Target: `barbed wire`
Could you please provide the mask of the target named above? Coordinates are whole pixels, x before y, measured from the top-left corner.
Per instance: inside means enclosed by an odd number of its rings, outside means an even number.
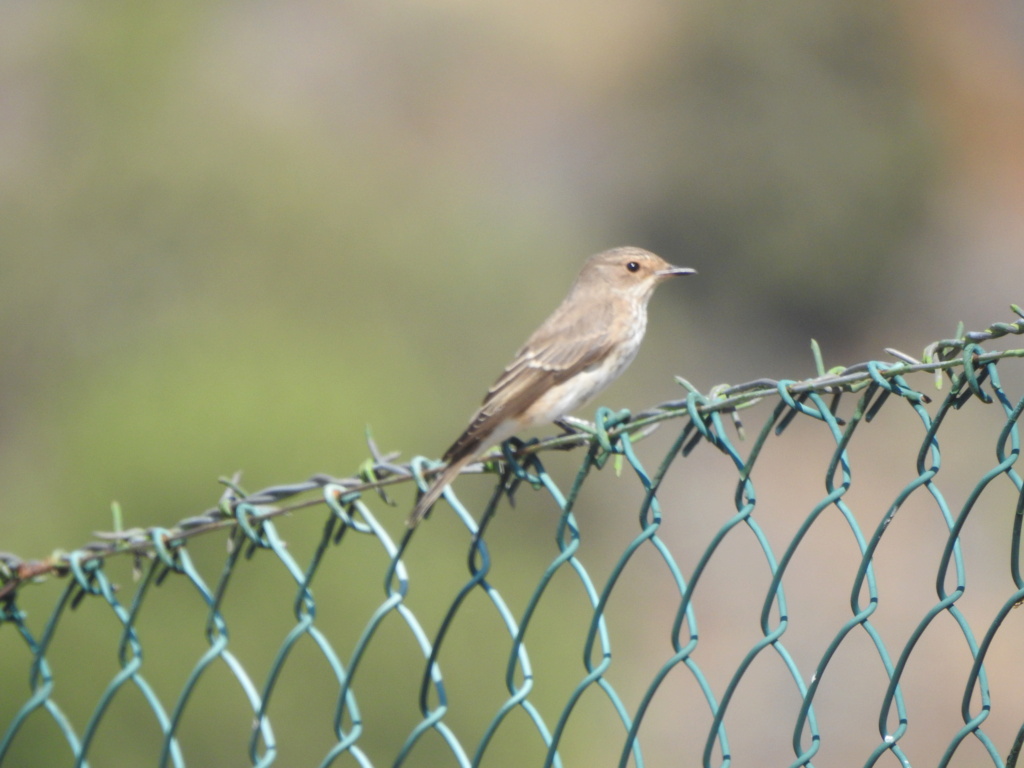
[[[1010,308],[1020,318],[1012,323],[996,322],[983,331],[964,332],[961,324],[955,336],[928,344],[919,359],[890,347],[884,350],[898,362],[871,361],[825,370],[817,342],[811,341],[818,375],[804,380],[779,380],[763,378],[737,385],[719,384],[704,394],[681,376],[676,381],[689,391],[686,398],[667,401],[636,414],[600,408],[593,423],[571,418],[561,422],[564,434],[523,443],[514,440],[466,468],[463,473],[506,472],[510,464],[542,451],[571,449],[595,444],[610,456],[616,439],[627,433],[633,443],[649,435],[664,421],[689,417],[690,440],[682,447],[685,455],[707,434],[695,425],[714,413],[729,413],[741,437],[744,431],[739,412],[773,396],[791,404],[789,417],[782,417],[774,428],[780,434],[811,395],[832,395],[828,408],[839,425],[844,422],[836,415],[842,395],[874,386],[878,394],[867,414],[868,421],[892,392],[891,381],[908,374],[933,373],[940,389],[942,376],[963,370],[966,383],[955,408],[974,396],[988,403],[991,398],[980,386],[986,375],[986,365],[1005,358],[1024,357],[1024,349],[982,351],[979,344],[1010,335],[1024,335],[1024,309],[1013,303]],[[71,552],[57,551],[44,558],[25,559],[13,553],[0,551],[0,600],[8,598],[24,585],[45,576],[65,576],[79,564],[115,556],[152,557],[159,550],[172,550],[192,538],[243,522],[246,526],[303,509],[325,505],[323,496],[287,503],[281,503],[332,485],[343,490],[338,502],[344,504],[372,491],[392,505],[386,489],[396,484],[415,482],[421,487],[443,467],[418,456],[405,463],[396,463],[400,452],[382,452],[368,430],[366,436],[370,456],[353,476],[339,478],[317,473],[304,482],[271,486],[249,494],[240,486],[240,474],[219,480],[225,487],[218,504],[198,515],[186,517],[170,527],[151,526],[96,532],[97,539]],[[899,392],[912,400],[928,401],[927,396],[913,390]],[[511,476],[505,491],[511,495],[519,481]],[[118,507],[113,507],[115,522],[121,517]],[[238,512],[245,509],[244,521]]]
[[[935,342],[919,358],[888,348],[892,359],[826,369],[820,348],[813,341],[814,377],[718,385],[705,395],[681,378],[687,396],[635,414],[599,407],[592,423],[566,419],[561,435],[527,442],[511,439],[471,469],[495,477],[488,501],[476,511],[450,492],[447,503],[463,534],[409,544],[417,532],[377,515],[396,485],[410,482],[422,491],[440,463],[381,451],[368,433],[369,457],[350,478],[325,476],[247,494],[236,475],[226,479],[218,505],[173,526],[123,529],[116,504],[113,529],[81,548],[33,561],[0,554],[0,628],[10,629],[5,657],[29,679],[23,698],[13,684],[3,702],[12,719],[0,731],[0,762],[65,750],[77,766],[105,760],[101,734],[121,733],[125,720],[113,707],[139,703],[158,731],[138,744],[161,765],[183,766],[198,737],[186,721],[214,723],[216,740],[234,723],[253,766],[284,759],[285,733],[329,740],[310,752],[326,768],[340,758],[360,765],[399,764],[437,748],[464,768],[505,759],[517,764],[569,765],[572,727],[594,736],[587,748],[641,768],[647,755],[691,750],[688,763],[731,765],[745,746],[767,755],[766,728],[789,743],[757,762],[806,766],[860,753],[872,767],[886,756],[944,766],[966,755],[1014,768],[1024,735],[1011,693],[1018,666],[997,648],[1019,646],[1019,626],[1007,619],[1024,598],[1020,559],[1024,512],[1024,484],[1017,469],[1024,399],[1002,385],[1004,357],[1024,357],[1024,350],[988,351],[981,343],[1024,332],[1024,313],[1013,307],[1020,320]],[[530,548],[538,569],[532,578],[506,536],[485,537],[505,495],[511,501],[521,483],[543,490],[556,551]],[[627,540],[604,560],[576,515],[633,505],[585,496],[590,477],[611,459],[626,473],[616,490],[639,495],[638,532],[617,516]],[[312,654],[326,697],[296,713],[278,682],[312,689],[318,681],[289,666],[295,652]],[[80,651],[107,628],[117,637],[115,666],[90,688],[94,654]],[[579,468],[564,490],[544,467],[540,451],[578,449]],[[39,592],[18,589],[34,580],[69,575],[37,631]],[[287,542],[274,517],[316,506],[326,518],[310,538],[295,517]],[[923,373],[952,382],[936,404],[906,376]],[[634,444],[664,425],[669,445],[650,446],[658,463],[645,467]],[[741,449],[742,413],[765,400],[754,438]],[[1009,549],[1009,581],[974,572]],[[229,547],[226,558],[199,546],[194,537],[220,530]],[[211,678],[241,698],[233,707],[198,691]],[[469,552],[455,576],[437,553],[461,547],[468,533]],[[153,588],[173,582],[174,613],[164,615]],[[753,690],[778,704],[779,713],[750,712]],[[861,457],[881,449],[901,463],[872,468]],[[497,667],[459,645],[468,630],[474,648],[496,652]],[[586,700],[606,709],[613,728],[600,729]],[[686,737],[679,731],[679,699],[689,694]],[[953,722],[938,723],[932,703],[958,711]],[[945,643],[943,653],[916,652],[922,638]],[[379,639],[392,629],[405,638],[404,651]],[[914,669],[935,671],[923,692],[914,682]],[[642,581],[645,597],[621,612],[633,599],[630,582]],[[178,627],[199,644],[180,654]],[[863,430],[885,405],[886,428]],[[485,695],[481,682],[501,677],[500,692]],[[272,590],[255,590],[249,577],[271,579]],[[114,578],[134,565],[135,587]],[[873,724],[853,712],[874,702]],[[313,711],[334,716],[317,726],[307,718]],[[992,603],[979,614],[974,601],[983,592]],[[548,632],[542,613],[554,610],[558,619]],[[797,423],[785,445],[771,439]],[[357,569],[350,578],[336,579],[338,567]],[[927,598],[907,599],[927,583]],[[575,634],[566,618],[579,609]],[[57,728],[55,745],[39,737]],[[839,602],[829,608],[824,584]],[[815,585],[813,604],[800,593]],[[522,758],[531,742],[536,761]]]

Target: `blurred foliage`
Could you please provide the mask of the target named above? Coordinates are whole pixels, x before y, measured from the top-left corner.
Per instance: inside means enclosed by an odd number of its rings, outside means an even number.
[[[640,85],[622,98],[626,106],[618,111],[618,139],[632,134],[634,142],[619,160],[621,178],[605,187],[622,191],[609,205],[624,207],[624,222],[649,233],[663,252],[686,254],[680,261],[712,265],[713,278],[728,283],[728,289],[714,292],[701,312],[750,313],[779,325],[782,340],[806,349],[805,327],[830,345],[850,338],[852,320],[884,309],[883,285],[894,277],[891,262],[922,225],[937,156],[929,120],[911,75],[905,41],[900,37],[898,6],[883,3],[785,2],[759,13],[740,2],[704,3],[682,43],[656,62]]]
[[[654,51],[616,50],[617,66],[634,76],[584,89],[586,51],[555,59],[556,39],[535,38],[536,52],[553,70],[551,94],[578,85],[587,95],[575,118],[542,101],[545,85],[520,42],[538,33],[527,10],[504,32],[485,14],[438,6],[386,17],[362,5],[345,13],[306,3],[279,29],[270,9],[189,3],[9,8],[3,67],[14,110],[0,152],[8,172],[0,189],[0,234],[5,246],[0,317],[4,347],[0,509],[29,509],[73,541],[104,522],[103,508],[118,497],[129,516],[174,517],[206,502],[213,476],[243,467],[257,485],[320,471],[344,472],[361,458],[363,424],[408,449],[438,450],[444,439],[417,445],[417,429],[456,428],[507,354],[557,300],[583,256],[621,240],[662,249],[673,261],[701,267],[700,312],[742,313],[810,325],[825,342],[835,339],[854,310],[866,313],[893,250],[912,226],[926,193],[927,134],[902,57],[894,10],[883,4],[789,3],[750,13],[728,4],[698,3],[673,18]],[[519,138],[488,123],[469,97],[488,90],[522,98],[534,114],[515,117]],[[533,189],[512,189],[482,156],[503,157],[502,143],[531,168]],[[492,341],[496,353],[472,368],[449,399],[450,372],[464,365],[464,349]],[[25,552],[54,545],[47,524],[7,545]],[[645,8],[619,33],[639,37],[661,19]],[[592,130],[589,153],[577,151],[579,120]],[[76,529],[54,510],[75,505]],[[544,130],[551,145],[525,155]],[[493,81],[466,79],[483,65]],[[166,501],[153,509],[154,487]],[[368,39],[352,41],[360,23]]]
[[[174,521],[211,505],[219,494],[215,478],[242,468],[249,489],[319,473],[350,474],[366,454],[363,428],[369,423],[383,448],[438,455],[516,346],[558,301],[585,255],[621,243],[646,246],[701,272],[699,289],[658,298],[640,375],[609,392],[609,402],[637,406],[674,396],[672,373],[704,381],[772,374],[755,355],[805,348],[812,334],[827,344],[855,343],[859,318],[885,309],[879,286],[910,271],[904,244],[916,231],[941,163],[909,63],[904,20],[889,3],[566,3],[555,13],[545,4],[411,4],[77,3],[7,3],[0,10],[0,512],[6,524],[0,547],[28,557],[79,544],[110,524],[109,503],[120,500],[128,526]],[[681,363],[718,358],[719,371],[680,370]]]

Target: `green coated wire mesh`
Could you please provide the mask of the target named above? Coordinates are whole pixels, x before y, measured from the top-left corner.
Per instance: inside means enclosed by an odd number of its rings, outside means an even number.
[[[232,478],[217,507],[166,529],[127,530],[41,561],[0,554],[0,654],[21,671],[0,686],[0,763],[5,766],[272,765],[707,766],[1016,765],[1024,727],[1024,592],[1020,552],[1024,497],[1018,468],[1023,350],[987,351],[979,345],[1024,330],[1024,314],[1020,320],[933,344],[920,361],[889,349],[895,360],[835,369],[803,381],[760,381],[701,394],[687,384],[688,397],[633,416],[599,408],[591,430],[530,443],[509,443],[449,490],[429,521],[411,533],[403,527],[413,484],[423,488],[434,465],[421,457],[403,465],[376,450],[355,478],[321,478],[246,494]],[[949,381],[932,402],[925,371]]]

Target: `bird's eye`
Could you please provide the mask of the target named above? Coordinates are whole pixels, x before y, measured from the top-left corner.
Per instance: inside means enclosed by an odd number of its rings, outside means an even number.
[[[635,261],[631,261],[626,264],[626,268],[631,272],[637,272],[640,267],[639,263]]]

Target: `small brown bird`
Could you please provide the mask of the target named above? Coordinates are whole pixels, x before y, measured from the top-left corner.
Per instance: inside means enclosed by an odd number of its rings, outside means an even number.
[[[617,378],[635,358],[646,329],[648,303],[657,285],[671,276],[695,274],[693,269],[673,266],[653,253],[627,245],[589,257],[562,303],[551,316],[532,334],[488,392],[482,404],[461,436],[453,443],[442,458],[447,464],[417,503],[407,523],[410,528],[415,527],[461,470],[492,444],[501,443],[524,428],[549,423],[575,410]]]

